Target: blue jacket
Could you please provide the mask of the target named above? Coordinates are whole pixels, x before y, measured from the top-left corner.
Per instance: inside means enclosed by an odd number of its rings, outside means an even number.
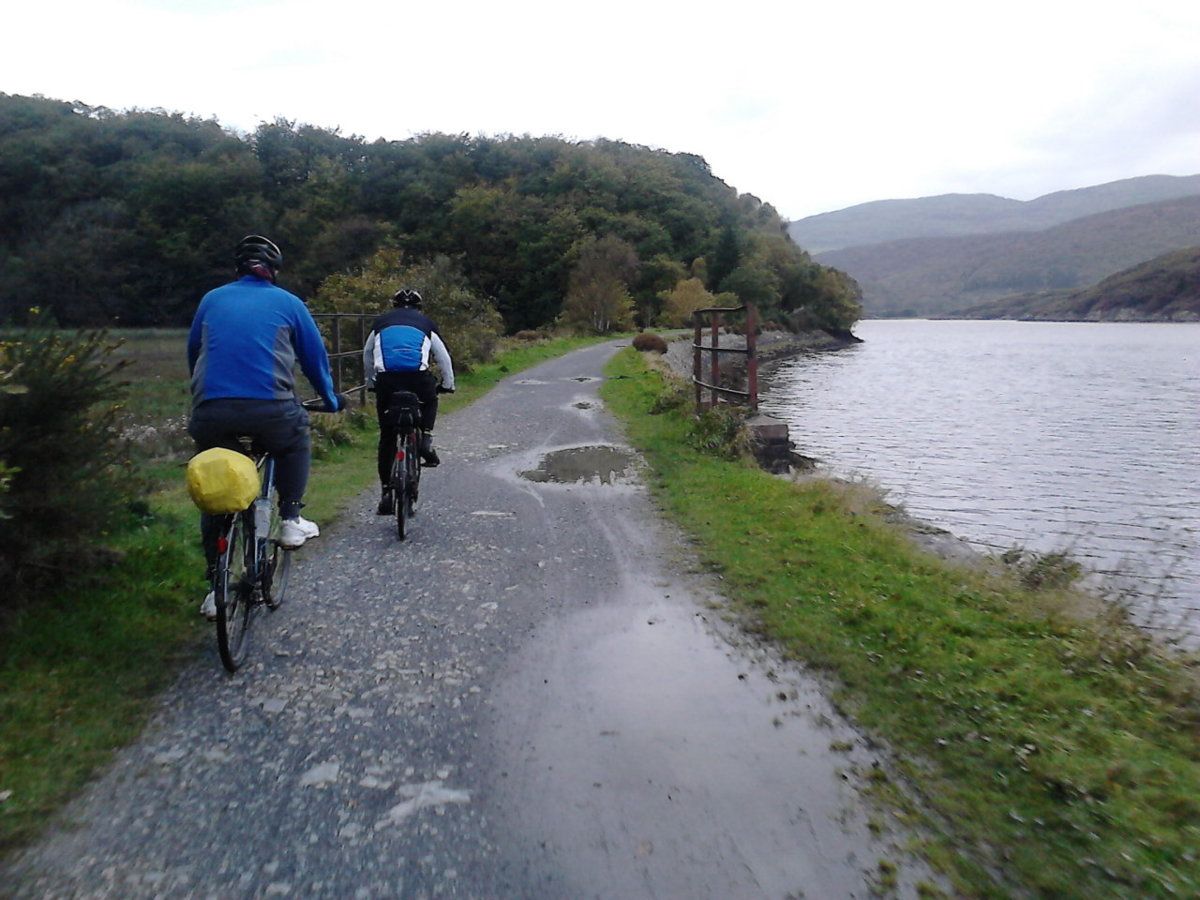
[[[367,385],[373,385],[376,375],[383,372],[416,372],[428,370],[431,352],[441,371],[441,383],[447,390],[454,390],[455,384],[451,358],[431,319],[418,310],[408,307],[399,307],[378,317],[375,321],[363,351],[364,374]]]
[[[188,359],[194,406],[206,400],[225,398],[279,400],[295,398],[294,366],[298,360],[302,371],[329,409],[338,409],[326,349],[312,316],[298,297],[264,279],[248,275],[207,293],[202,299],[192,323],[188,339]]]

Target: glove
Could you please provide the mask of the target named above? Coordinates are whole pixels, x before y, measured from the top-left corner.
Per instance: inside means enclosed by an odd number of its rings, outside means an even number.
[[[326,412],[335,413],[344,410],[350,405],[347,397],[344,393],[334,394],[333,400],[335,402],[331,405],[326,402],[325,409]]]

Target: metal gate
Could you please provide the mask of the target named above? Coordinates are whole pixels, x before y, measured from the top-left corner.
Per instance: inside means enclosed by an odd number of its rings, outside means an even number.
[[[697,413],[705,406],[703,391],[710,391],[707,405],[711,408],[722,402],[743,402],[756,412],[758,407],[758,398],[756,341],[758,320],[757,310],[751,303],[736,307],[713,307],[696,310],[693,314],[694,331],[693,352],[693,380]],[[720,357],[722,353],[746,355],[746,390],[742,390],[720,386]],[[745,312],[745,347],[719,347],[720,329],[722,325],[722,313],[731,315]],[[710,317],[711,342],[708,347],[701,343],[705,317]],[[704,380],[703,355],[706,351],[709,355],[709,381]]]
[[[376,313],[351,313],[337,312],[332,313],[312,313],[313,317],[329,345],[329,358],[334,386],[336,393],[358,394],[360,405],[366,405],[367,394],[362,362],[362,351]],[[353,349],[342,349],[348,345]]]

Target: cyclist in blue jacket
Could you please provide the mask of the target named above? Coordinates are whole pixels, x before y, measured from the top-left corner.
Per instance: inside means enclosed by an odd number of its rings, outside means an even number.
[[[417,395],[421,403],[423,437],[421,449],[422,462],[428,467],[439,466],[440,460],[433,446],[433,429],[436,421],[439,391],[454,392],[455,386],[451,357],[433,321],[420,310],[424,300],[418,291],[406,288],[397,291],[393,298],[394,309],[376,318],[363,350],[365,383],[375,392],[380,425],[378,452],[378,472],[382,488],[378,514],[390,514],[390,493],[388,487],[397,434],[395,427],[387,423],[386,411],[392,394],[397,391],[411,391]],[[431,353],[441,372],[441,386],[430,370]]]
[[[330,413],[345,407],[345,398],[335,393],[327,353],[315,322],[302,301],[274,283],[283,258],[278,246],[264,236],[248,235],[234,250],[238,279],[207,293],[202,299],[189,330],[187,348],[193,405],[188,430],[199,452],[216,446],[239,450],[238,437],[249,436],[274,456],[282,527],[280,543],[290,550],[319,535],[319,526],[299,515],[310,469],[309,416],[295,395],[294,367],[297,362]],[[216,565],[217,517],[201,516],[202,537],[209,569]],[[206,616],[215,617],[214,595],[210,591],[201,609]]]

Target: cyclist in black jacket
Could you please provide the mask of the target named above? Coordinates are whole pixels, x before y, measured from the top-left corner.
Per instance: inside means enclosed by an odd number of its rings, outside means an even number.
[[[428,467],[437,466],[440,460],[433,446],[433,429],[436,421],[439,384],[429,368],[431,353],[441,372],[441,390],[452,393],[455,388],[451,357],[433,321],[421,311],[423,300],[418,291],[405,288],[397,291],[393,298],[394,309],[376,318],[363,351],[365,383],[375,391],[380,427],[378,454],[378,472],[382,488],[378,514],[388,513],[389,483],[396,438],[395,427],[386,424],[388,403],[394,392],[403,390],[415,393],[421,401],[423,437],[421,455],[423,464]]]

